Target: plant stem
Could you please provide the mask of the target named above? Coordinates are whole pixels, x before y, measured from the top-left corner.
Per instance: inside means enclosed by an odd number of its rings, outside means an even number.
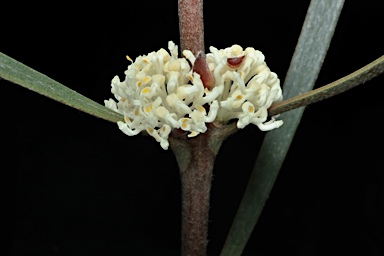
[[[193,65],[193,71],[199,74],[204,85],[206,87],[211,90],[214,85],[214,79],[212,74],[209,69],[208,65],[206,61],[204,42],[204,34],[203,11],[203,0],[179,0],[178,3],[180,41],[181,53],[184,50],[189,50],[193,53],[196,58],[195,62]]]
[[[204,35],[203,12],[203,0],[178,0],[179,25],[180,37],[180,42],[181,52],[184,50],[190,50],[196,56],[200,52],[205,52],[204,43]]]
[[[182,239],[183,243],[182,248],[182,255],[190,255],[197,256],[206,254],[208,225],[208,221],[209,201],[211,185],[211,179],[215,156],[206,146],[204,136],[200,136],[191,140],[191,159],[188,165],[184,169],[180,169],[181,182],[182,186],[182,196],[183,200],[182,207],[182,214],[183,218],[182,223]]]
[[[212,172],[217,153],[223,141],[231,134],[237,130],[235,125],[227,125],[219,127],[212,124],[208,126],[208,131],[193,138],[188,138],[185,133],[179,130],[173,130],[170,139],[170,145],[176,157],[180,171],[182,191],[182,256],[205,256],[207,247],[209,202],[211,185]]]
[[[207,138],[207,134],[200,134],[199,136],[189,139],[184,139],[180,138],[171,144],[172,149],[175,154],[179,164],[182,190],[182,255],[187,256],[206,256],[208,220],[209,202],[211,183],[212,172],[216,154],[209,149],[206,142]],[[177,133],[180,131],[175,131],[172,133]],[[185,137],[187,136],[183,133]]]

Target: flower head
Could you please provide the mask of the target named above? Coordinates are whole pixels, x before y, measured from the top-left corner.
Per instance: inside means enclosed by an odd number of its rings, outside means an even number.
[[[145,131],[159,142],[163,149],[169,149],[168,137],[172,129],[180,129],[188,132],[188,137],[193,137],[208,130],[206,124],[211,122],[225,124],[232,120],[237,119],[237,127],[242,128],[251,123],[258,126],[260,130],[265,131],[280,127],[284,122],[272,118],[268,121],[268,110],[272,103],[282,100],[282,93],[279,80],[276,74],[270,71],[265,62],[263,53],[252,48],[243,49],[238,45],[219,50],[210,46],[210,52],[205,57],[214,80],[214,85],[209,87],[204,86],[200,75],[192,70],[196,57],[188,50],[183,51],[184,58],[178,58],[178,47],[171,41],[168,45],[169,52],[163,49],[138,57],[128,68],[125,72],[125,80],[121,82],[117,75],[112,79],[111,90],[117,101],[111,99],[103,101],[107,107],[124,115],[124,122],[118,122],[119,129],[127,135],[132,136]]]

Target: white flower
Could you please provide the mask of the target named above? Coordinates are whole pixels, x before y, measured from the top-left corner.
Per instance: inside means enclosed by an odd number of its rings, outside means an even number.
[[[193,137],[208,130],[206,124],[213,122],[225,124],[232,120],[237,119],[237,128],[243,128],[249,124],[253,124],[263,131],[271,130],[281,126],[284,122],[273,117],[269,120],[267,110],[273,102],[282,101],[282,93],[277,75],[269,70],[264,60],[264,54],[252,48],[243,49],[238,45],[219,50],[210,46],[210,52],[206,56],[207,63],[214,79],[214,85],[210,90],[204,86],[199,74],[193,72],[190,63],[192,66],[197,58],[188,50],[183,51],[184,58],[178,58],[178,48],[173,42],[169,42],[168,47],[170,53],[163,49],[138,57],[128,68],[125,72],[125,80],[121,81],[116,75],[112,80],[111,90],[116,100],[110,99],[104,101],[105,106],[124,115],[124,122],[118,122],[119,129],[127,135],[132,136],[144,131],[156,139],[164,150],[169,148],[168,137],[172,129],[180,129],[189,133],[187,137]]]

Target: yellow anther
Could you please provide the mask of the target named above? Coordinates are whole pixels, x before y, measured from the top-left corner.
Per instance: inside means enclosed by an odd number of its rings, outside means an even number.
[[[149,93],[150,92],[150,88],[148,87],[147,87],[143,89],[142,92],[143,93]]]
[[[248,109],[249,112],[252,113],[254,112],[254,108],[251,106],[249,106]]]
[[[190,137],[194,137],[198,135],[198,133],[194,131],[193,131],[187,136]]]
[[[134,114],[136,116],[140,115],[139,114],[139,113],[138,109],[135,109]]]
[[[131,62],[133,62],[131,58],[127,55],[126,54],[126,59]]]
[[[198,111],[203,112],[206,110],[201,106],[200,105],[197,107]]]
[[[139,87],[140,87],[142,83],[139,81],[135,84]]]
[[[153,133],[154,132],[153,128],[149,127],[148,126],[147,130],[149,133]]]
[[[125,122],[130,122],[130,120],[128,116],[125,116],[124,118]]]
[[[185,128],[187,128],[187,124],[186,123],[182,123],[182,127]]]
[[[149,82],[149,78],[148,77],[144,77],[142,80],[143,83],[147,82],[148,80]]]
[[[149,105],[145,107],[145,112],[148,113],[152,110],[152,106],[150,105]]]
[[[238,100],[242,99],[242,95],[238,95],[237,97],[236,95],[236,99],[240,99]]]

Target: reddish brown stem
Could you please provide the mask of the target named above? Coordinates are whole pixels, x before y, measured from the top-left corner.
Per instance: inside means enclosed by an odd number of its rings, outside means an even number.
[[[203,82],[204,86],[211,90],[214,85],[214,80],[212,75],[209,69],[205,58],[204,37],[203,10],[203,0],[178,0],[179,11],[179,21],[180,39],[181,53],[184,50],[189,50],[196,56],[196,60],[193,67],[194,72],[199,74]]]
[[[193,138],[187,138],[186,133],[179,130],[173,130],[170,137],[170,145],[177,159],[180,171],[182,190],[182,256],[205,256],[207,245],[208,222],[209,202],[211,183],[212,172],[216,155],[224,139],[237,130],[235,126],[229,125],[218,127],[209,123],[207,132],[199,135]]]
[[[208,220],[209,203],[211,184],[211,178],[215,157],[211,151],[207,148],[205,140],[202,138],[205,136],[200,136],[193,140],[192,144],[194,149],[191,155],[191,161],[187,167],[180,173],[181,177],[183,202],[182,207],[183,220],[182,227],[183,225],[182,239],[183,243],[182,250],[182,255],[189,256],[201,256],[206,255],[207,240]]]
[[[216,154],[210,149],[207,143],[207,134],[201,134],[195,138],[187,139],[185,134],[183,133],[184,138],[182,137],[175,139],[175,134],[173,134],[173,138],[171,145],[179,164],[182,189],[182,256],[206,256],[208,224],[209,200],[210,195],[211,181],[213,167]],[[172,133],[178,133],[177,130]]]
[[[180,37],[180,41],[181,51],[186,50],[190,50],[195,55],[199,52],[205,52],[204,45],[204,38],[203,15],[203,0],[179,0],[178,3],[179,23]]]

